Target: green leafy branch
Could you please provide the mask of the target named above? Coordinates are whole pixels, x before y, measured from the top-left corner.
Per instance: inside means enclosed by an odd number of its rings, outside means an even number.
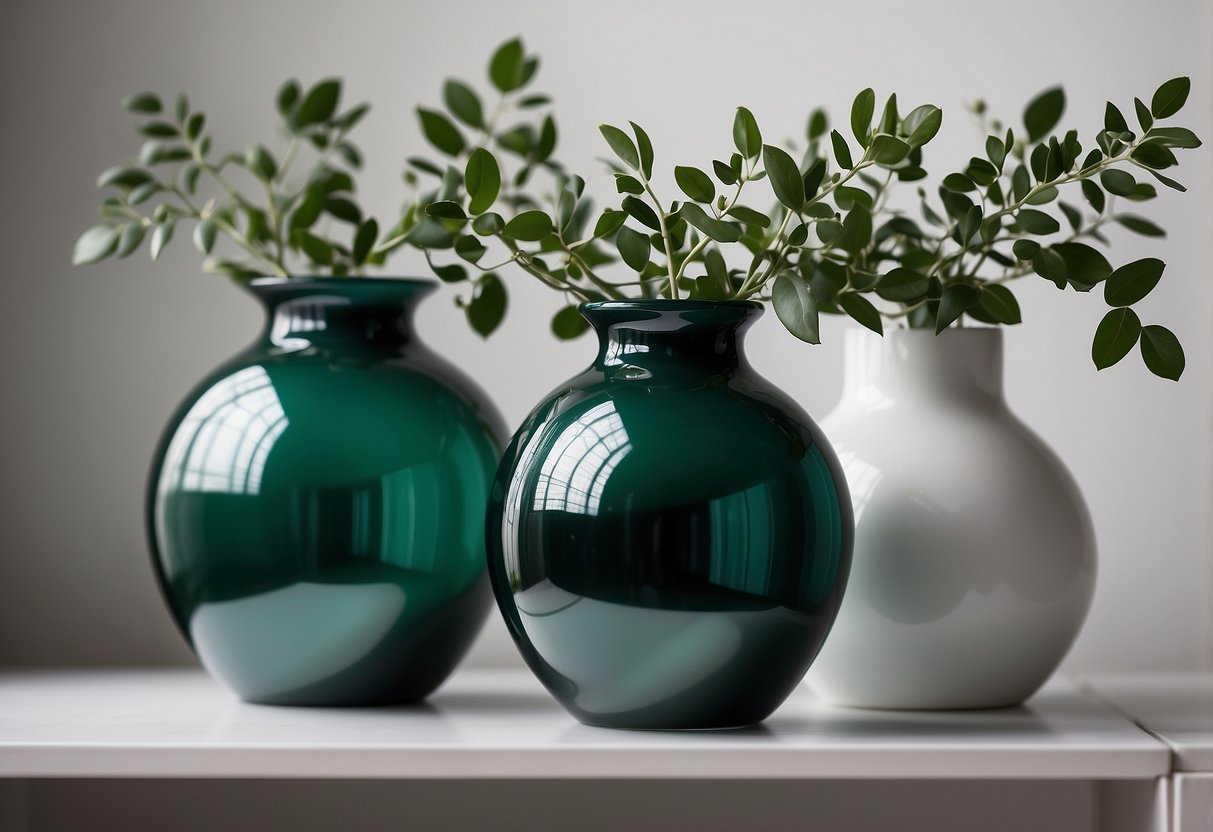
[[[370,109],[365,103],[340,111],[341,81],[327,78],[305,91],[292,79],[279,88],[275,103],[284,143],[278,155],[261,143],[252,143],[244,153],[215,153],[205,113],[191,109],[187,96],[178,96],[170,114],[159,96],[147,92],[125,99],[123,108],[142,119],[136,130],[146,139],[137,158],[102,172],[96,186],[110,191],[99,209],[102,222],[83,233],[75,247],[73,263],[81,264],[134,254],[147,239],[152,260],[157,259],[184,220],[193,223],[192,240],[199,251],[209,257],[203,268],[241,280],[260,275],[349,275],[384,262],[388,251],[378,245],[378,221],[365,215],[357,203],[352,175],[362,165],[361,152],[348,136]],[[306,150],[312,157],[308,171],[299,179],[292,176]],[[238,253],[232,257],[216,255],[218,240],[225,239]],[[334,219],[350,228],[339,240],[326,228]]]
[[[466,207],[475,217],[483,214],[496,202],[521,215],[541,207],[531,192],[542,189],[533,178],[543,172],[558,194],[573,185],[554,156],[559,134],[547,95],[528,90],[539,69],[539,57],[527,53],[522,40],[515,38],[500,45],[490,57],[486,73],[491,93],[486,97],[469,83],[453,78],[443,82],[442,109],[418,107],[416,111],[423,137],[443,157],[439,162],[419,155],[408,158],[404,179],[416,191],[405,211],[398,239],[425,250],[433,273],[445,283],[469,286],[470,294],[455,301],[464,308],[471,326],[484,337],[499,327],[508,306],[508,295],[497,269],[511,262],[543,280],[544,270],[518,251],[507,251],[508,259],[493,266],[482,266],[487,249],[481,238],[498,236],[500,229],[492,227],[494,214],[481,221],[473,232],[458,199],[471,190],[480,196]],[[435,264],[432,252],[452,251],[461,262]],[[575,255],[581,268],[590,269],[595,253],[583,250]],[[575,220],[583,227],[590,206],[586,203]],[[524,234],[529,221],[525,216],[512,227]]]
[[[574,337],[586,328],[574,305],[581,302],[634,296],[723,300],[762,296],[773,282],[782,306],[791,287],[779,279],[791,266],[790,258],[807,243],[811,227],[837,216],[826,200],[846,187],[851,178],[872,167],[890,168],[909,158],[920,158],[920,149],[940,126],[939,108],[928,106],[918,109],[910,124],[919,130],[903,133],[879,131],[858,161],[827,178],[826,160],[820,158],[803,171],[784,149],[765,144],[754,114],[744,107],[736,110],[732,134],[736,152],[712,163],[713,176],[694,166],[675,166],[674,178],[684,198],[667,202],[657,194],[653,184],[654,150],[646,130],[630,121],[630,131],[604,124],[599,129],[617,161],[611,162],[620,204],[602,211],[587,234],[589,211],[581,177],[563,176],[552,208],[528,207],[508,218],[490,209],[499,201],[501,176],[496,156],[480,147],[468,159],[461,190],[426,206],[427,215],[443,222],[456,235],[467,232],[495,239],[509,255],[492,270],[512,262],[571,301],[557,313],[552,326],[559,337]],[[769,215],[740,202],[748,184],[766,180],[778,205]],[[749,255],[749,268],[728,268],[722,247],[735,243]],[[630,279],[615,282],[598,273],[600,268],[617,260],[631,271]],[[801,322],[781,313],[780,318],[791,328]],[[614,254],[602,248],[613,243]]]
[[[1022,135],[995,122],[986,124],[984,102],[973,107],[987,133],[983,155],[973,157],[963,169],[944,176],[937,191],[939,211],[920,187],[922,223],[886,206],[890,182],[861,177],[861,187],[840,194],[835,204],[859,233],[858,239],[822,237],[822,245],[802,248],[796,269],[816,308],[804,313],[814,320],[817,312],[847,314],[876,331],[882,331],[882,319],[939,332],[968,318],[987,324],[1013,325],[1022,321],[1020,307],[1008,283],[1035,274],[1062,288],[1086,293],[1103,283],[1105,301],[1111,308],[1096,331],[1091,356],[1099,370],[1115,364],[1138,344],[1148,369],[1160,376],[1177,380],[1184,368],[1183,350],[1174,334],[1160,325],[1143,326],[1132,307],[1147,296],[1160,280],[1165,265],[1151,257],[1114,268],[1092,243],[1108,243],[1102,231],[1113,222],[1139,234],[1160,238],[1166,232],[1145,217],[1116,210],[1116,198],[1142,203],[1157,197],[1157,188],[1133,175],[1134,168],[1179,191],[1185,188],[1162,172],[1178,163],[1173,150],[1199,147],[1201,142],[1189,129],[1159,124],[1182,109],[1191,87],[1187,78],[1176,78],[1160,86],[1149,103],[1133,100],[1140,132],[1133,132],[1118,107],[1108,102],[1103,127],[1085,156],[1076,130],[1053,134],[1065,110],[1065,93],[1058,87],[1039,94],[1024,109]],[[852,129],[862,144],[871,100],[864,91],[852,107]],[[834,131],[834,150],[840,166],[850,163],[845,141]],[[900,182],[922,178],[926,173],[911,166],[896,170]],[[1089,210],[1060,198],[1063,190],[1079,190]],[[873,293],[882,305],[860,304],[849,292]],[[818,131],[825,130],[824,113],[818,118]]]

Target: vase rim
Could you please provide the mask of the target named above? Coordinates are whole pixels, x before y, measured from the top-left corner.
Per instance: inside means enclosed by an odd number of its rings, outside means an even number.
[[[579,308],[584,312],[617,310],[668,311],[689,311],[713,309],[755,310],[763,308],[760,302],[749,300],[706,300],[655,298],[641,298],[636,299],[597,301],[582,303]]]
[[[1001,339],[1004,330],[1003,326],[983,326],[971,327],[967,326],[962,328],[950,327],[937,334],[931,329],[891,329],[880,335],[862,327],[852,327],[846,330],[845,335],[850,340],[882,340],[887,342],[893,340],[915,340],[923,342],[942,343],[965,339],[969,340],[984,339]],[[936,342],[935,339],[943,339],[943,342]]]
[[[277,287],[302,286],[317,286],[339,288],[344,288],[353,286],[400,287],[406,286],[419,288],[436,286],[438,282],[432,279],[412,277],[374,277],[352,276],[343,277],[299,275],[289,276],[259,276],[250,279],[247,283],[250,287],[271,289]]]
[[[415,278],[347,277],[258,277],[247,281],[243,287],[271,308],[280,304],[308,298],[315,299],[324,297],[341,298],[345,302],[360,305],[391,306],[411,304],[433,291],[438,282],[432,280]]]

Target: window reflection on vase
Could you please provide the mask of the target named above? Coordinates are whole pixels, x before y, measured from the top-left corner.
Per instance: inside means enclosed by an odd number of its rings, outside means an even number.
[[[758,314],[758,304],[653,301],[591,304],[583,309],[601,336],[596,363],[536,408],[508,448],[492,494],[488,527],[491,568],[498,601],[524,656],[544,684],[571,713],[589,724],[630,728],[712,728],[751,724],[763,719],[795,688],[828,632],[845,582],[851,535],[849,502],[834,455],[811,419],[751,370],[740,348],[741,333]]]
[[[162,587],[182,630],[207,668],[247,700],[289,704],[348,704],[413,701],[429,694],[458,662],[483,622],[489,602],[484,554],[483,513],[503,431],[498,413],[469,381],[415,340],[411,330],[411,310],[430,285],[423,281],[358,279],[255,280],[250,287],[267,308],[267,327],[261,338],[206,379],[171,421],[154,469],[149,498],[150,535]]]

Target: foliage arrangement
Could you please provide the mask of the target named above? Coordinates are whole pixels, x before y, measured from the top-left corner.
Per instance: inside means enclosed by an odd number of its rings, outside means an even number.
[[[808,118],[807,145],[799,163],[785,149],[767,144],[751,111],[739,107],[732,128],[735,151],[706,169],[679,165],[672,171],[682,197],[662,200],[653,189],[654,146],[641,126],[599,128],[617,161],[612,163],[621,203],[594,216],[581,178],[554,166],[556,188],[545,204],[505,191],[495,147],[459,143],[463,172],[447,166],[442,192],[424,208],[448,233],[447,247],[496,281],[496,271],[511,262],[569,299],[552,321],[558,337],[575,337],[587,327],[575,308],[578,302],[622,298],[767,299],[790,332],[811,344],[819,341],[819,314],[844,314],[879,333],[887,322],[940,332],[969,318],[989,324],[1019,324],[1020,307],[1008,283],[1035,274],[1064,289],[1088,292],[1101,284],[1109,311],[1097,329],[1091,353],[1098,369],[1113,365],[1139,344],[1146,366],[1158,376],[1177,379],[1184,369],[1184,354],[1176,336],[1161,325],[1143,325],[1132,307],[1158,285],[1164,263],[1151,257],[1114,268],[1090,242],[1108,242],[1100,230],[1112,222],[1146,236],[1163,236],[1163,229],[1138,214],[1117,211],[1116,198],[1141,203],[1157,197],[1157,188],[1129,171],[1140,170],[1169,188],[1185,189],[1162,172],[1178,164],[1173,151],[1201,146],[1190,129],[1160,124],[1181,110],[1190,89],[1187,77],[1163,83],[1149,103],[1133,100],[1139,132],[1132,131],[1118,107],[1108,102],[1104,126],[1085,155],[1076,130],[1055,133],[1066,106],[1062,88],[1047,89],[1028,104],[1021,133],[985,119],[985,105],[974,106],[987,133],[983,154],[944,178],[933,195],[918,186],[920,220],[889,201],[897,185],[926,179],[922,150],[942,126],[942,110],[926,104],[901,115],[895,94],[877,112],[875,92],[867,88],[854,99],[847,140],[819,109]],[[764,212],[741,202],[764,179],[775,207]],[[486,237],[499,243],[507,259],[484,268]],[[603,268],[618,259],[629,270],[623,281],[607,279]],[[1059,199],[1069,184],[1084,197],[1086,208]],[[730,266],[724,251],[744,252],[746,264]],[[464,265],[443,278],[465,280]]]
[[[203,268],[241,280],[261,275],[349,275],[382,263],[390,252],[405,242],[400,224],[381,236],[378,222],[359,208],[352,173],[361,167],[363,157],[348,135],[370,109],[365,102],[341,111],[341,81],[328,78],[305,90],[293,79],[281,86],[275,104],[285,145],[277,155],[262,143],[252,143],[244,153],[214,151],[205,113],[192,109],[186,95],[178,96],[170,113],[158,95],[144,92],[124,100],[123,107],[142,120],[136,131],[146,139],[136,159],[104,171],[97,180],[97,187],[111,192],[100,206],[101,223],[87,230],[77,241],[72,262],[79,264],[132,255],[147,239],[152,259],[157,259],[184,221],[193,224],[192,240],[201,254],[212,255]],[[216,254],[219,239],[225,239],[237,253],[231,257]],[[300,178],[292,175],[308,154],[306,172]],[[337,234],[332,221],[343,224],[345,233]]]
[[[460,79],[447,79],[442,89],[442,109],[419,107],[415,110],[422,133],[441,158],[408,157],[404,181],[415,188],[415,197],[405,210],[401,226],[411,245],[424,250],[434,275],[446,283],[468,287],[467,297],[457,296],[455,301],[464,308],[470,325],[484,337],[492,333],[504,319],[509,295],[497,269],[515,259],[493,266],[480,264],[488,250],[480,238],[491,235],[485,219],[469,234],[463,212],[445,215],[441,207],[427,210],[428,205],[447,205],[474,191],[480,198],[468,198],[468,208],[478,217],[495,203],[517,213],[540,208],[531,192],[541,187],[535,177],[542,177],[542,187],[564,188],[563,166],[553,158],[559,136],[548,96],[530,89],[539,67],[539,57],[528,53],[521,39],[511,39],[494,50],[487,67],[488,97]],[[460,261],[439,265],[433,261],[433,251],[452,251]],[[581,209],[582,223],[592,207],[587,202]]]

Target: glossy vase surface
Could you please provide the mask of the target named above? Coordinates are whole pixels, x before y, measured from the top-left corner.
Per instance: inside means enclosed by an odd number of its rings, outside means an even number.
[[[266,328],[257,340],[206,378],[178,409],[156,454],[149,490],[149,533],[160,583],[177,622],[205,667],[247,701],[277,704],[328,705],[395,703],[421,700],[445,680],[482,626],[491,599],[485,567],[482,519],[505,428],[494,408],[472,382],[417,341],[411,323],[413,308],[432,286],[427,280],[337,279],[255,279],[248,287],[266,308]]]
[[[742,333],[762,311],[754,302],[655,301],[589,303],[582,310],[598,335],[599,352],[592,366],[557,390],[534,410],[507,448],[491,494],[487,529],[491,576],[499,605],[528,665],[561,704],[584,723],[617,728],[704,729],[750,725],[766,718],[798,684],[824,641],[839,605],[850,559],[852,524],[849,498],[837,459],[818,428],[800,408],[750,368],[742,350]]]
[[[838,406],[823,422],[849,479],[856,520],[855,552],[848,592],[831,637],[807,679],[816,692],[837,704],[876,708],[931,709],[985,708],[1016,705],[1034,693],[1058,666],[1079,632],[1093,595],[1096,567],[1094,536],[1090,517],[1075,482],[1057,456],[1007,407],[1002,388],[1003,333],[997,329],[950,329],[938,336],[926,331],[895,331],[882,338],[860,331],[848,332],[844,394]]]

